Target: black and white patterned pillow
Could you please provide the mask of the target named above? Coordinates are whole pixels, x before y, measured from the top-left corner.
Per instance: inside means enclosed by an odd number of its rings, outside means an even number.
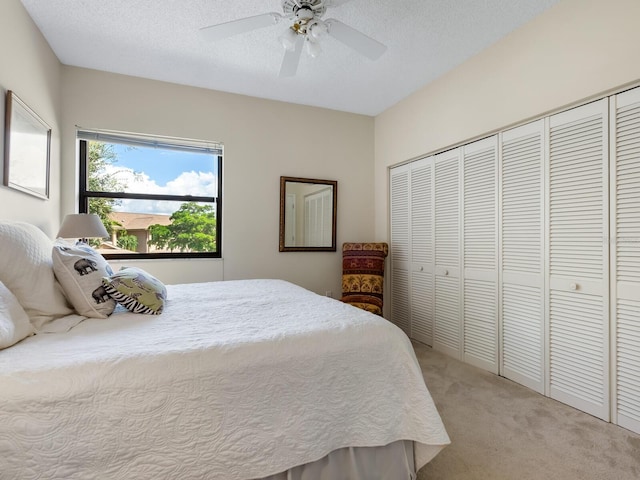
[[[102,278],[112,274],[113,270],[103,256],[86,244],[71,244],[59,239],[55,243],[53,249],[53,267],[55,275],[63,289],[66,296],[78,314],[95,318],[106,318],[115,310],[116,303],[108,294],[102,283]]]
[[[139,313],[157,315],[161,314],[164,308],[167,296],[167,290],[163,283],[142,269],[135,267],[124,267],[116,273],[108,277],[103,277],[102,282],[108,294],[120,304],[135,313]]]

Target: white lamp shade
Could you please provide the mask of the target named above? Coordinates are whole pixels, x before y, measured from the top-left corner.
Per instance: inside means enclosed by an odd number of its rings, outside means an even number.
[[[58,233],[56,237],[65,238],[103,238],[110,237],[99,216],[95,214],[68,214],[65,217]]]

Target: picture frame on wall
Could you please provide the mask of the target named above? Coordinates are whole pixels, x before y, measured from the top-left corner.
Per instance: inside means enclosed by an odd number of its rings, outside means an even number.
[[[5,186],[24,192],[43,199],[49,199],[50,148],[51,144],[51,127],[43,120],[12,91],[8,90],[6,96],[5,125],[5,142],[3,182]]]

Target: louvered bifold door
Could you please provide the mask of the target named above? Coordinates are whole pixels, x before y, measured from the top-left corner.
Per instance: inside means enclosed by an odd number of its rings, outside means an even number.
[[[505,132],[501,136],[500,196],[501,239],[500,246],[501,291],[501,375],[544,394],[545,390],[545,343],[544,236],[544,120],[540,120]]]
[[[391,289],[391,321],[399,327],[409,335],[410,331],[409,274],[409,230],[410,224],[409,219],[410,203],[409,165],[404,165],[390,170],[390,215],[391,237],[390,251]]]
[[[549,287],[548,291],[549,325],[549,393],[551,397],[605,420],[609,420],[608,271],[608,201],[608,100],[605,99],[549,117],[548,192],[548,259]]]
[[[435,317],[433,341],[433,347],[458,359],[462,358],[461,300],[460,289],[460,247],[461,243],[460,224],[460,148],[434,155],[434,189],[435,267],[434,271],[435,287]]]
[[[462,216],[463,234],[463,268],[462,272],[463,310],[463,361],[498,374],[498,253],[497,198],[498,184],[497,135],[491,137],[465,145],[462,150],[463,194]]]
[[[613,118],[611,136],[612,145],[611,176],[611,264],[612,278],[611,317],[613,321],[613,342],[615,365],[613,372],[614,399],[612,407],[614,422],[640,434],[640,87],[613,97],[611,110]]]
[[[434,298],[434,243],[433,232],[433,157],[412,162],[410,173],[410,196],[411,200],[410,217],[410,249],[411,271],[410,281],[411,309],[410,321],[411,325],[411,337],[429,346],[433,346]]]

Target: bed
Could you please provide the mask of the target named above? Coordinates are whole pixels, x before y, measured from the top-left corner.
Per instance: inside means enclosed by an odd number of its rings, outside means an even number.
[[[160,315],[135,314],[119,306],[106,318],[86,318],[73,311],[37,326],[40,332],[0,351],[0,479],[223,479],[228,480],[318,478],[415,478],[415,473],[450,442],[427,388],[408,338],[397,327],[382,318],[281,280],[257,279],[166,286],[166,302]],[[12,283],[5,275],[0,260],[0,281]],[[4,255],[0,237],[0,258]]]

